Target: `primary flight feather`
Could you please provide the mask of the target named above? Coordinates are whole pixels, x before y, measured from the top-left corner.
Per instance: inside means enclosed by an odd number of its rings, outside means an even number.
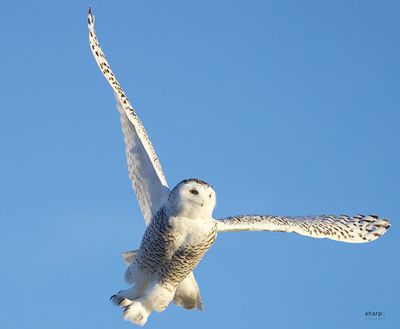
[[[192,272],[215,241],[218,232],[247,231],[268,231],[291,232],[316,238],[326,238],[343,242],[360,243],[373,241],[385,233],[390,227],[389,221],[374,215],[337,216],[327,215],[299,217],[270,216],[266,215],[240,215],[217,220],[212,217],[216,201],[216,195],[211,185],[199,179],[185,179],[170,191],[161,165],[144,127],[117,80],[101,49],[94,28],[94,16],[89,8],[88,18],[89,38],[91,50],[99,67],[115,93],[125,142],[129,176],[132,181],[132,186],[136,194],[147,227],[139,249],[122,254],[128,267],[125,276],[126,281],[133,285],[130,289],[121,291],[111,297],[112,301],[123,309],[123,318],[140,325],[144,325],[152,311],[163,312],[171,302],[188,309],[202,309],[202,303],[197,282]]]

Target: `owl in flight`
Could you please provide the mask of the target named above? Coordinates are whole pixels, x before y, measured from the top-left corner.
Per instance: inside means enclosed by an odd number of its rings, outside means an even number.
[[[215,220],[212,215],[216,202],[216,194],[211,185],[199,179],[184,179],[170,191],[162,168],[144,127],[117,80],[100,47],[94,28],[94,16],[89,8],[88,19],[89,38],[91,50],[101,71],[111,86],[115,94],[125,142],[129,175],[147,226],[139,250],[122,253],[128,267],[125,274],[125,280],[133,287],[119,292],[111,297],[112,302],[123,309],[123,318],[139,325],[144,325],[152,311],[163,312],[171,302],[188,309],[203,309],[198,285],[192,272],[215,241],[219,232],[246,231],[267,231],[292,232],[316,238],[324,238],[351,243],[361,243],[373,241],[385,233],[390,227],[389,221],[374,215],[337,216],[329,215],[294,217],[262,215],[241,215]]]

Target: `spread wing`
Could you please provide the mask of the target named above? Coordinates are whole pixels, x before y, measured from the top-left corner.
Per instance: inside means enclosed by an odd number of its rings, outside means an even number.
[[[247,231],[265,231],[294,232],[306,236],[317,238],[326,238],[339,241],[353,243],[361,243],[373,241],[385,233],[390,228],[390,222],[386,219],[382,219],[375,215],[366,216],[362,215],[349,216],[345,215],[336,216],[328,215],[297,217],[267,216],[254,215],[244,215],[231,217],[217,221],[218,232]]]
[[[121,123],[125,142],[129,176],[132,181],[132,186],[136,193],[137,198],[147,226],[154,215],[164,202],[168,196],[169,191],[167,182],[160,163],[143,125],[118,82],[109,65],[101,48],[95,33],[94,24],[94,17],[89,7],[88,20],[89,38],[91,50],[96,61],[101,71],[111,86],[115,94],[117,101],[117,107],[121,117]]]

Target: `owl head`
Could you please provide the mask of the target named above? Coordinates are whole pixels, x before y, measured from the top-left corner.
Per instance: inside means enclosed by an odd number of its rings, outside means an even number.
[[[173,212],[173,215],[177,215],[190,218],[198,219],[211,217],[216,204],[216,195],[211,185],[201,180],[190,178],[182,181],[174,187],[169,196],[168,202]]]

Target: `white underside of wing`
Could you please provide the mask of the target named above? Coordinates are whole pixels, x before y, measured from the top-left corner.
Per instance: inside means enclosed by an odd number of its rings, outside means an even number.
[[[297,217],[267,216],[251,215],[244,215],[231,217],[217,221],[218,232],[247,231],[267,231],[294,232],[306,236],[317,238],[326,238],[339,241],[354,243],[362,243],[372,241],[378,238],[386,232],[390,226],[388,219],[381,219],[374,215],[365,216],[361,215],[350,216],[344,215],[336,216],[328,215]]]
[[[88,20],[90,47],[95,59],[103,74],[111,86],[115,94],[117,101],[117,107],[121,117],[121,123],[125,141],[129,175],[132,181],[132,186],[136,193],[138,201],[146,223],[148,225],[153,216],[165,201],[169,193],[168,185],[160,163],[143,125],[139,119],[117,80],[110,67],[101,48],[96,36],[94,26],[94,17],[89,11]]]
[[[156,211],[160,208],[167,198],[169,193],[168,187],[161,182],[159,177],[156,172],[152,162],[143,146],[137,133],[120,104],[116,104],[120,114],[121,123],[126,147],[126,155],[127,159],[129,176],[132,182],[132,186],[136,193],[137,198],[146,223],[148,225]]]

